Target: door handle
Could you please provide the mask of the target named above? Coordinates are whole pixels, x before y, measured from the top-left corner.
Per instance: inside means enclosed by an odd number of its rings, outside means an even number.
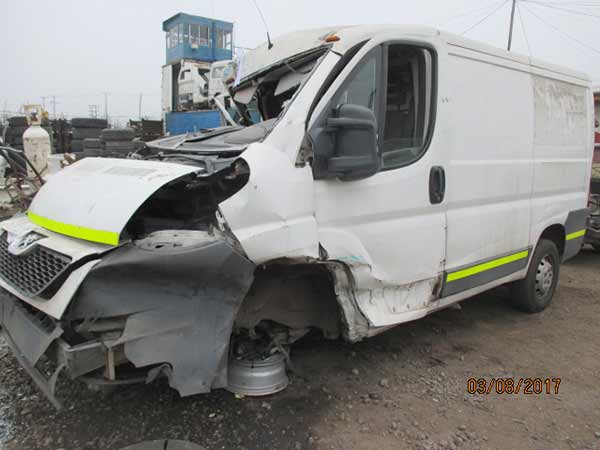
[[[443,167],[439,166],[433,166],[430,171],[429,186],[430,202],[433,204],[438,204],[442,203],[445,197],[446,183],[445,172]]]

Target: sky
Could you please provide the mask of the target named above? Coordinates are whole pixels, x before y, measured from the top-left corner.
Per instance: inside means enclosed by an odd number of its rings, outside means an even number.
[[[0,29],[2,69],[0,73],[0,111],[17,112],[24,103],[45,104],[48,111],[68,117],[89,116],[90,104],[103,117],[107,100],[109,115],[117,122],[139,117],[140,95],[143,117],[160,118],[161,67],[165,62],[165,37],[161,27],[162,21],[179,12],[218,18],[235,23],[235,46],[254,48],[265,40],[265,30],[252,0],[104,0],[100,1],[80,0],[1,0],[3,5],[3,25]],[[354,24],[412,24],[434,26],[500,47],[506,47],[511,9],[509,0],[303,0],[256,0],[264,15],[273,37],[298,29]],[[519,0],[513,42],[513,51],[528,55],[588,73],[594,81],[600,83],[600,0]]]

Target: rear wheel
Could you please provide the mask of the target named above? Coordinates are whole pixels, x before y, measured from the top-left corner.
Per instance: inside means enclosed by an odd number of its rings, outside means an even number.
[[[600,244],[592,244],[592,246],[596,252],[600,252]]]
[[[560,265],[560,256],[556,245],[553,241],[542,239],[539,243],[532,258],[526,278],[513,284],[511,291],[511,303],[519,310],[530,313],[537,313],[542,311],[548,307],[552,300],[555,292],[558,281]]]

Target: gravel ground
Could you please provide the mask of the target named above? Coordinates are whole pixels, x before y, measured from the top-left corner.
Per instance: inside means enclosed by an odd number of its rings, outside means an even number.
[[[291,386],[281,394],[261,399],[238,399],[225,391],[182,399],[163,384],[125,388],[109,393],[92,392],[78,384],[59,383],[59,391],[67,410],[57,414],[39,393],[0,340],[0,450],[62,449],[112,450],[144,440],[165,439],[188,439],[209,449],[289,450],[315,449],[383,450],[412,449],[435,450],[481,449],[600,450],[600,360],[600,255],[587,250],[563,267],[558,292],[552,307],[540,315],[524,315],[506,306],[507,290],[499,289],[462,304],[462,309],[447,309],[425,319],[400,326],[380,336],[355,345],[308,339],[294,347],[292,357],[298,372],[291,377]],[[465,388],[469,377],[521,377],[562,378],[558,395],[470,395]]]

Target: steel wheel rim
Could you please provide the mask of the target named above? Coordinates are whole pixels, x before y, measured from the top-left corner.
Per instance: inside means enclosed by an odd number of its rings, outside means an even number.
[[[541,298],[545,296],[551,291],[554,281],[554,268],[553,259],[549,255],[545,255],[540,261],[537,268],[535,283],[535,290],[537,298]]]

